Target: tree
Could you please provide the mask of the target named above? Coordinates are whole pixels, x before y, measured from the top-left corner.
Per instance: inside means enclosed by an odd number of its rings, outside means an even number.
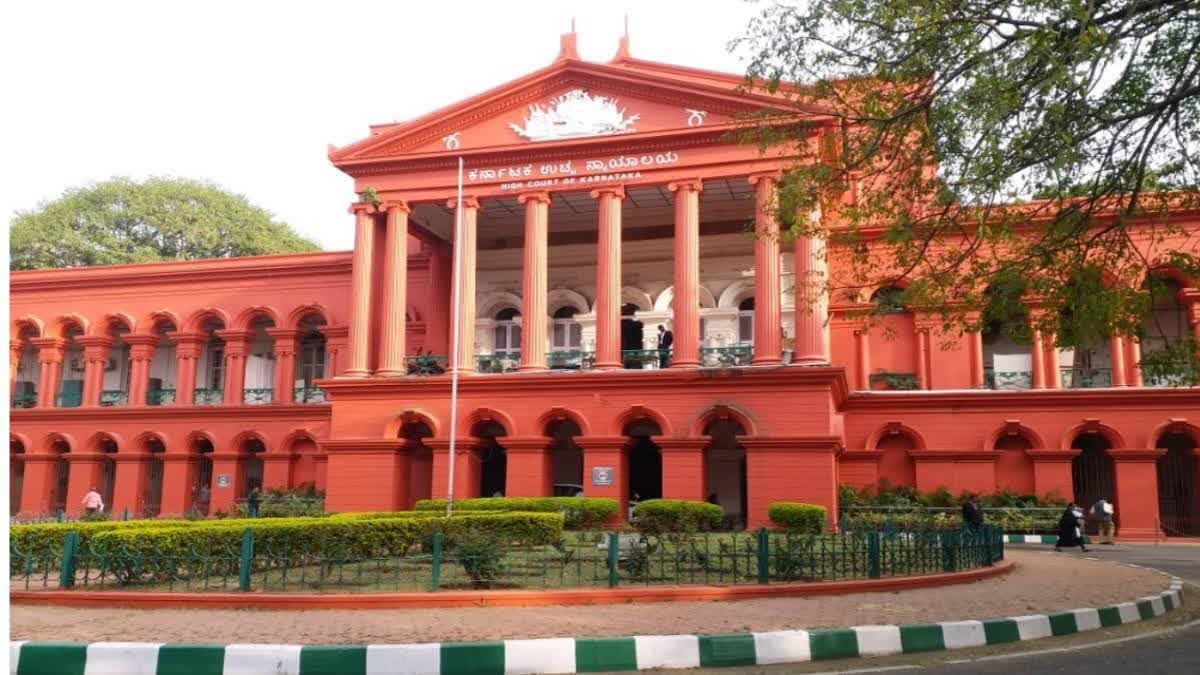
[[[317,244],[297,234],[290,226],[274,221],[271,214],[240,195],[229,193],[210,183],[184,179],[150,178],[140,183],[126,178],[116,178],[86,187],[67,190],[61,198],[41,205],[37,210],[18,213],[10,226],[10,269],[14,270],[242,256],[319,250]]]
[[[1200,251],[1194,219],[1190,230],[1167,213],[1196,215],[1200,174],[1200,0],[1018,0],[964,3],[957,0],[809,0],[766,7],[734,46],[750,52],[747,86],[788,98],[796,111],[748,119],[745,138],[764,145],[786,144],[797,159],[781,181],[778,212],[794,236],[825,235],[838,272],[825,281],[836,299],[890,280],[905,280],[904,304],[940,314],[946,330],[981,330],[989,317],[1017,317],[1032,298],[1031,327],[1056,336],[1059,347],[1078,347],[1112,334],[1145,338],[1156,330],[1152,305],[1166,283],[1164,273],[1200,280]],[[1195,341],[1181,335],[1169,347],[1143,357],[1144,368],[1198,374]],[[1024,292],[993,292],[1011,286],[1019,279]],[[821,210],[821,219],[792,216]]]

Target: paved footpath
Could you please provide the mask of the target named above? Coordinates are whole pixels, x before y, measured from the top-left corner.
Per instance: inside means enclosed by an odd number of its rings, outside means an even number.
[[[807,598],[777,598],[724,602],[695,602],[563,607],[426,609],[410,610],[319,610],[301,611],[85,609],[13,605],[10,614],[12,639],[27,640],[328,644],[360,644],[471,641],[553,637],[738,633],[869,625],[893,625],[1011,616],[1102,606],[1162,591],[1166,580],[1157,573],[1062,555],[1056,557],[1035,549],[1009,550],[1009,558],[1019,563],[1017,570],[997,578],[945,588]]]

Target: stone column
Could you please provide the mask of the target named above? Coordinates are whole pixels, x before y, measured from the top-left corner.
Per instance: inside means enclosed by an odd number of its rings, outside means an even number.
[[[373,205],[357,203],[349,208],[356,218],[355,247],[352,266],[352,290],[349,350],[349,363],[344,375],[354,377],[364,377],[369,375],[370,328],[372,269],[375,224],[373,215],[375,211]]]
[[[456,443],[455,453],[454,500],[459,500],[479,497],[480,480],[478,455],[474,450],[477,439],[469,437],[460,437]],[[432,450],[432,498],[446,498],[449,479],[449,441],[442,439],[427,439],[423,442]]]
[[[825,506],[827,510],[827,527],[831,530],[836,527],[839,441],[837,437],[738,438],[746,453],[746,480],[747,528],[771,527],[768,511],[770,503],[778,501],[794,501]]]
[[[24,343],[20,340],[14,339],[10,339],[10,369],[9,373],[10,379],[10,397],[15,391],[15,385],[17,378],[21,358],[24,347]]]
[[[522,326],[520,371],[546,370],[547,325],[548,321],[547,302],[547,239],[549,196],[545,191],[519,194],[518,201],[525,206],[524,250],[522,288]]]
[[[406,375],[406,317],[408,242],[408,218],[411,211],[406,202],[390,202],[385,205],[387,217],[384,259],[383,301],[379,367],[377,375],[393,377]]]
[[[61,380],[61,368],[67,341],[60,338],[35,338],[30,341],[38,349],[39,369],[39,381],[37,407],[48,408],[56,406]]]
[[[206,337],[200,334],[180,333],[174,332],[167,335],[176,348],[176,357],[177,363],[175,405],[193,405],[199,357],[206,343]]]
[[[328,327],[322,327],[321,331],[326,336],[326,377],[332,378],[343,374],[348,351],[348,327],[343,325]]]
[[[542,437],[532,438],[504,438],[502,444],[506,451],[507,457],[505,495],[509,497],[534,497],[553,496],[549,446],[553,439]]]
[[[696,179],[671,183],[667,187],[675,193],[674,252],[673,320],[673,344],[670,367],[697,367],[699,363],[700,326],[699,320],[699,195],[702,189],[701,181]]]
[[[322,441],[321,447],[327,453],[326,488],[326,508],[331,511],[340,512],[394,510],[402,509],[407,477],[401,475],[400,453],[405,439],[351,439]]]
[[[130,346],[130,379],[128,397],[128,406],[146,406],[150,369],[159,340],[158,336],[148,335],[129,335],[124,338]]]
[[[161,516],[182,516],[192,508],[196,495],[194,491],[198,456],[185,452],[168,452],[161,455],[163,462],[163,486],[161,510]]]
[[[669,499],[680,499],[698,501],[705,501],[707,496],[707,482],[704,448],[709,441],[705,438],[668,439],[655,437],[654,442],[661,449],[662,459],[662,481],[663,497]]]
[[[295,375],[295,355],[298,347],[299,331],[291,328],[269,328],[264,331],[273,339],[275,359],[275,364],[272,399],[272,403],[292,403],[294,399]]]
[[[780,292],[780,239],[778,222],[776,216],[776,187],[777,173],[753,174],[748,177],[750,183],[755,189],[756,204],[755,225],[755,264],[754,351],[751,365],[779,365],[782,361],[781,299]]]
[[[829,347],[827,334],[828,310],[826,243],[823,237],[803,234],[795,239],[794,252],[795,282],[795,339],[793,362],[804,365],[829,364]]]
[[[622,186],[597,189],[591,192],[591,196],[599,201],[598,251],[595,314],[596,326],[596,343],[595,368],[599,370],[613,370],[622,368],[621,347],[622,230],[622,201],[626,195]]]
[[[1129,386],[1138,387],[1143,387],[1144,383],[1141,366],[1141,350],[1140,341],[1134,337],[1126,341],[1126,365],[1128,372],[1128,382]]]
[[[234,513],[237,499],[246,497],[244,493],[242,455],[236,452],[214,452],[209,455],[212,461],[212,472],[213,476],[209,512],[210,516],[219,510],[232,514]],[[227,476],[229,483],[227,487],[219,487],[219,477],[223,475]]]
[[[455,268],[461,270],[459,283],[458,336],[456,369],[461,373],[474,373],[476,365],[475,354],[476,232],[477,216],[480,209],[478,201],[473,197],[464,197],[462,201],[462,213],[455,216],[456,228],[461,223],[461,232],[456,232],[453,255],[452,280]],[[448,207],[454,210],[457,206],[457,201],[453,199],[448,201]]]
[[[116,477],[110,514],[115,518],[121,518],[125,509],[129,510],[131,518],[141,516],[144,504],[145,481],[147,477],[147,465],[150,458],[149,453],[121,451],[112,457],[116,462]]]
[[[925,390],[932,390],[932,382],[930,358],[930,339],[929,328],[920,326],[916,328],[917,348],[917,374],[920,389]]]
[[[618,501],[619,506],[617,522],[625,522],[628,517],[628,458],[625,448],[629,442],[628,438],[620,436],[581,436],[575,438],[576,444],[582,449],[584,466],[583,491],[586,496],[610,498]],[[598,479],[607,484],[597,484]]]
[[[63,458],[58,453],[30,453],[28,448],[22,459],[24,463],[24,476],[19,513],[26,516],[43,515],[57,515],[50,512],[50,497],[56,486],[58,461]]]
[[[970,370],[970,387],[978,389],[984,387],[986,383],[984,372],[985,367],[983,350],[982,331],[982,325],[979,331],[966,333],[966,338],[968,343]],[[970,314],[969,319],[978,320],[979,316],[975,314]]]
[[[1046,387],[1050,389],[1060,389],[1062,385],[1062,377],[1060,356],[1054,334],[1047,334],[1044,339],[1044,366],[1046,371],[1045,378]]]
[[[1166,449],[1111,449],[1107,451],[1113,462],[1116,494],[1111,497],[1115,502],[1116,521],[1118,526],[1117,535],[1127,539],[1154,539],[1158,532],[1158,499],[1157,460],[1166,454]]]
[[[862,391],[867,391],[871,389],[870,380],[870,365],[869,330],[864,328],[853,329],[853,336],[855,347],[856,357],[855,380],[855,389]]]
[[[242,405],[244,397],[244,391],[246,360],[251,336],[250,331],[236,330],[219,330],[215,333],[225,341],[225,366],[223,388],[223,405]]]
[[[1111,383],[1113,387],[1123,387],[1127,385],[1125,366],[1125,354],[1124,339],[1119,336],[1112,336],[1110,339],[1110,359]]]
[[[1046,387],[1046,382],[1044,364],[1044,343],[1041,331],[1035,328],[1032,332],[1031,363],[1032,373],[1032,388],[1037,389],[1042,389]]]
[[[111,339],[101,336],[88,336],[76,338],[76,342],[84,348],[85,369],[84,373],[82,399],[81,406],[86,407],[98,407],[103,387],[104,374],[112,343]]]

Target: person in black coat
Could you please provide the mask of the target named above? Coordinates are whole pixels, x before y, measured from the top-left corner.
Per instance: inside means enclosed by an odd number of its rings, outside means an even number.
[[[658,327],[657,345],[659,354],[659,364],[660,368],[669,368],[671,348],[673,344],[673,333],[660,324]]]
[[[1069,547],[1079,546],[1083,552],[1089,551],[1084,544],[1081,534],[1082,513],[1074,502],[1068,504],[1059,521],[1058,534],[1058,539],[1055,546],[1055,551],[1061,551],[1062,547]]]
[[[962,510],[962,515],[964,527],[974,530],[978,530],[982,528],[983,524],[983,515],[982,510],[976,499],[970,498],[963,503]]]

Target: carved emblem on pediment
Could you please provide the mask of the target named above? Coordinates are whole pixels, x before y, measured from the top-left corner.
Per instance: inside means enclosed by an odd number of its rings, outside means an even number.
[[[529,106],[528,113],[523,120],[523,126],[512,122],[508,125],[516,134],[532,141],[539,141],[629,133],[635,131],[634,124],[641,116],[637,114],[626,116],[625,108],[618,108],[616,100],[601,96],[592,96],[581,88],[562,94],[545,105],[539,103]]]

